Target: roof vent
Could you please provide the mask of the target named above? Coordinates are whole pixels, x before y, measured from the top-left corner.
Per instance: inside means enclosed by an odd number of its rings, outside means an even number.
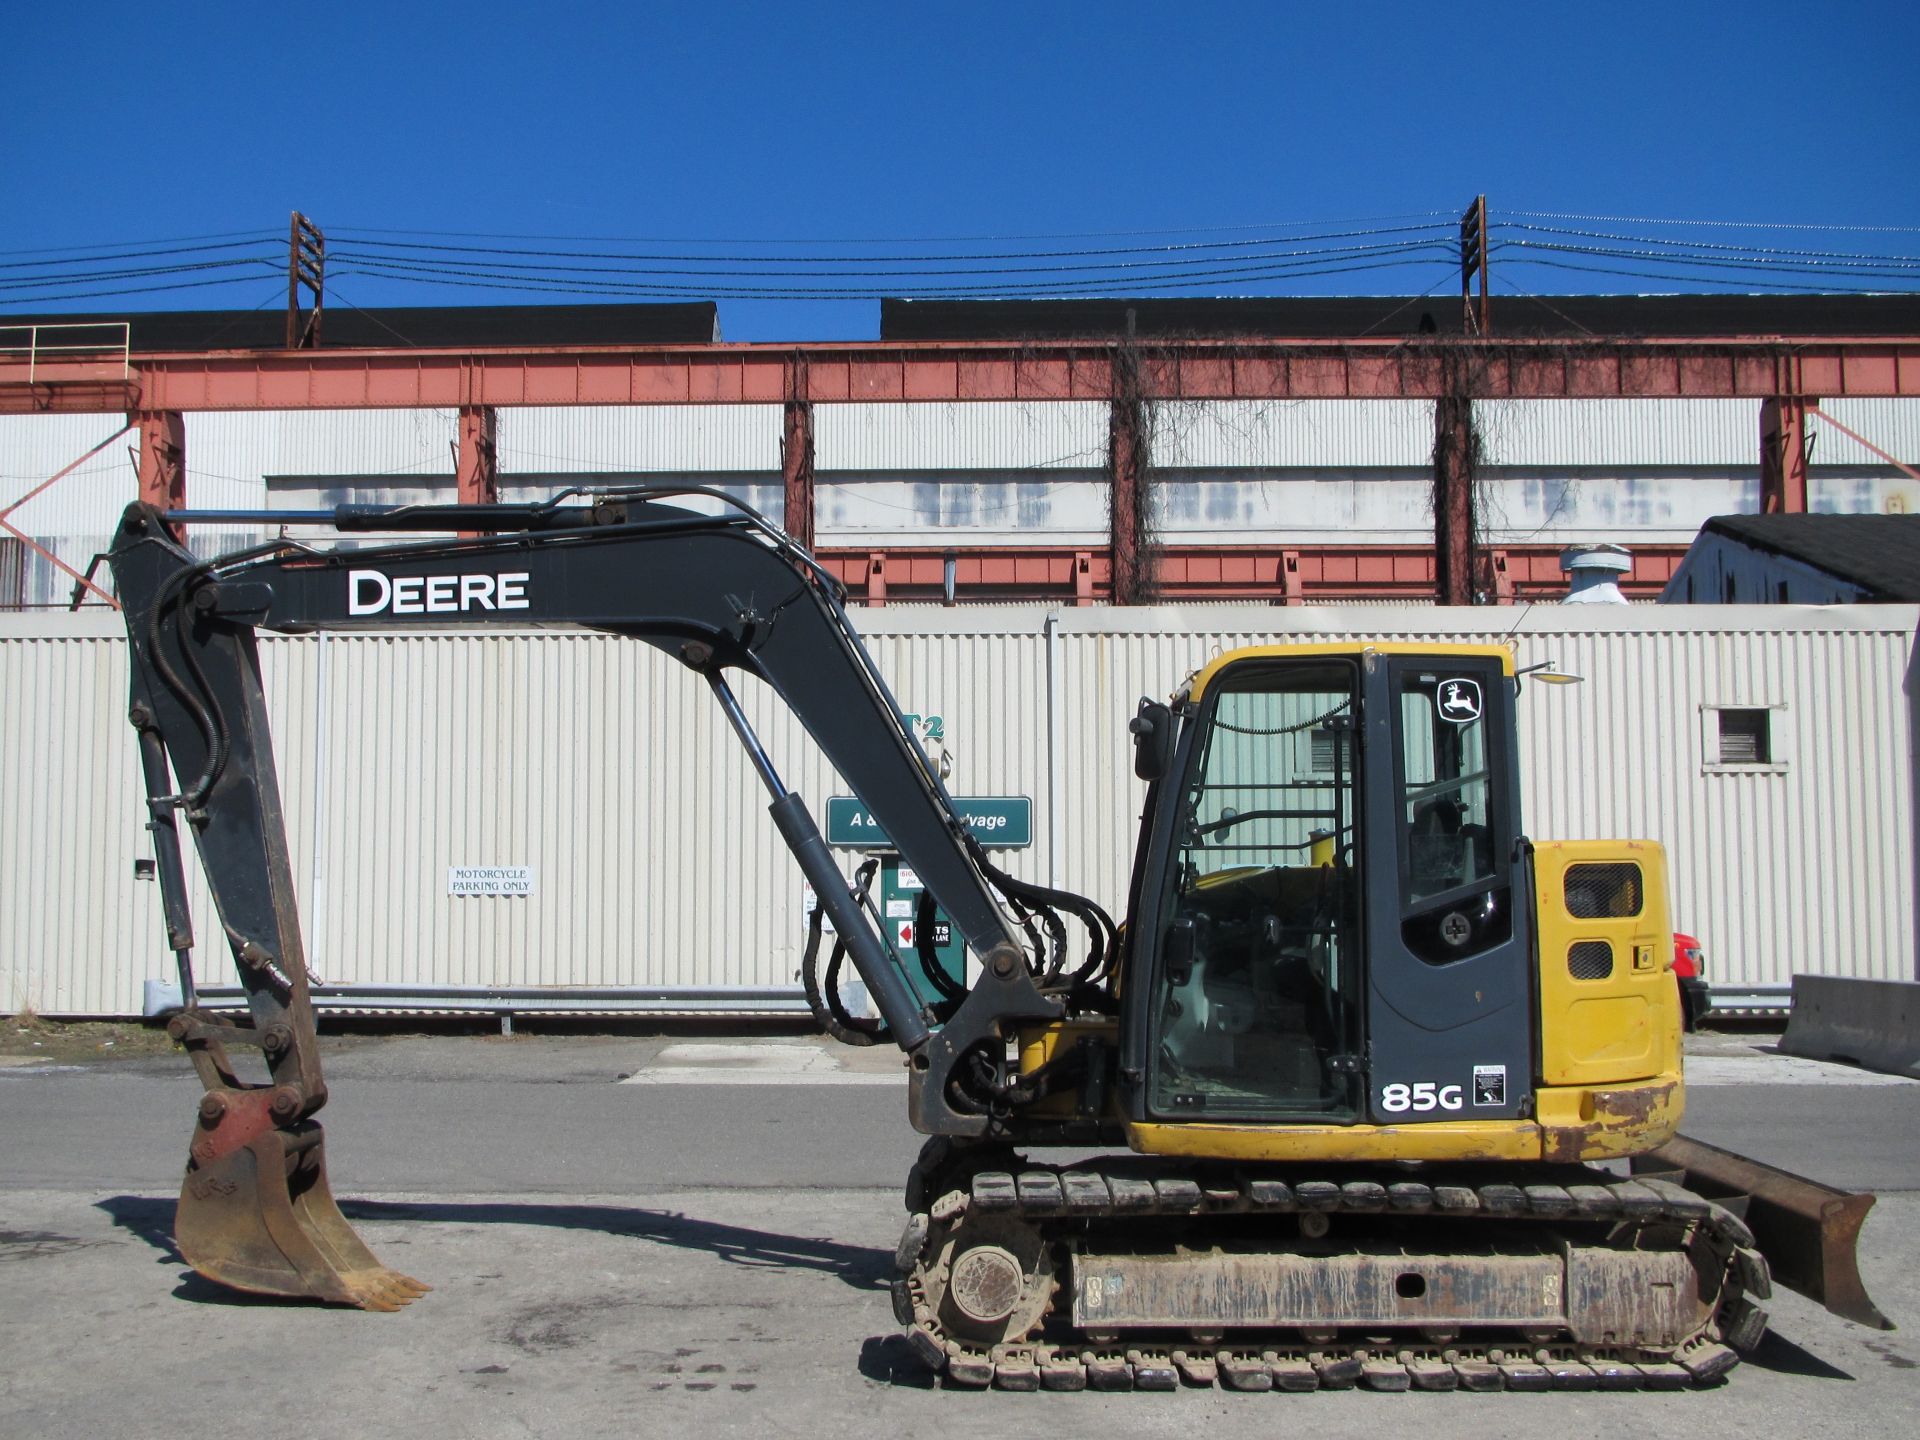
[[[1618,576],[1631,572],[1632,559],[1629,551],[1616,545],[1571,546],[1560,554],[1560,566],[1569,578],[1569,590],[1562,603],[1629,604],[1617,583]]]

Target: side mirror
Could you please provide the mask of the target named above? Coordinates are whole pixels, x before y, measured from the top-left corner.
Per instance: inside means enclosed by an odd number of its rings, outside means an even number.
[[[1168,705],[1143,698],[1140,702],[1135,716],[1129,723],[1129,730],[1134,738],[1134,770],[1137,778],[1150,782],[1161,779],[1170,767],[1173,755],[1174,735],[1173,715]]]

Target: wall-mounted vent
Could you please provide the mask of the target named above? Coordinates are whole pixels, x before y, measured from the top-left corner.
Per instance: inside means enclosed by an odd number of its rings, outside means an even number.
[[[1723,708],[1718,711],[1719,742],[1719,763],[1726,765],[1763,765],[1772,763],[1770,712],[1765,709],[1745,709]]]

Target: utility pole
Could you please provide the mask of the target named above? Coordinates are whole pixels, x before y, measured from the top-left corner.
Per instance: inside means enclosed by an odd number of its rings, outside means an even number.
[[[288,278],[289,283],[286,334],[286,349],[319,348],[323,312],[325,241],[322,232],[299,211],[291,215]],[[300,313],[300,290],[303,285],[311,294],[312,308],[302,325]]]
[[[1488,302],[1488,254],[1486,196],[1482,194],[1467,208],[1460,221],[1460,257],[1464,330],[1470,336],[1486,336],[1491,332]],[[1472,293],[1472,284],[1477,273],[1478,300],[1477,313]]]

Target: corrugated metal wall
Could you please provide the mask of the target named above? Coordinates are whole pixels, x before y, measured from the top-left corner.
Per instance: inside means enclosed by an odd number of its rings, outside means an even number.
[[[137,431],[110,443],[45,492],[9,515],[10,523],[34,536],[109,535],[121,510],[137,496],[137,471],[128,451],[138,449]],[[115,434],[125,423],[124,417],[112,415],[37,415],[0,417],[0,511],[4,509]]]
[[[760,472],[778,476],[781,466],[782,406],[765,404],[732,404],[671,407],[547,407],[506,409],[499,412],[498,458],[504,473],[567,473]]]
[[[1045,543],[1103,545],[1107,540],[1109,486],[1101,475],[1053,471],[991,472],[919,472],[900,478],[855,472],[821,474],[816,493],[816,540],[819,545],[923,546],[945,544],[979,546]]]
[[[1912,607],[1592,607],[1456,612],[1408,607],[1195,607],[1126,611],[1008,607],[866,611],[858,619],[904,710],[942,716],[956,793],[1025,793],[1035,800],[1036,846],[1011,858],[1014,873],[1079,889],[1120,910],[1142,788],[1132,777],[1125,724],[1141,694],[1162,696],[1212,655],[1236,645],[1338,636],[1514,642],[1523,665],[1547,659],[1588,678],[1576,687],[1529,686],[1521,703],[1528,831],[1540,837],[1652,836],[1673,852],[1675,921],[1705,940],[1718,986],[1784,985],[1795,970],[1889,978],[1915,977],[1912,719],[1904,688],[1919,611]],[[792,984],[802,939],[801,883],[766,820],[761,789],[703,689],[652,649],[587,633],[272,637],[263,642],[296,874],[315,967],[328,980],[367,984],[778,986]],[[108,616],[0,616],[0,1008],[68,1014],[137,1012],[142,979],[169,977],[154,886],[132,879],[133,860],[149,854],[125,709],[123,642]],[[772,696],[748,683],[744,701],[782,773],[820,815],[840,785]],[[1719,705],[1771,707],[1782,764],[1749,773],[1714,768],[1702,739]],[[449,897],[451,865],[531,865],[538,888],[529,899]],[[196,880],[195,912],[202,935],[214,932],[211,906]],[[203,958],[212,983],[232,983],[227,960]]]
[[[1616,465],[1753,466],[1758,464],[1760,404],[1750,399],[1639,399],[1631,400],[1482,400],[1474,406],[1487,464],[1569,466],[1603,462]]]
[[[1920,463],[1920,401],[1895,398],[1844,398],[1821,401],[1819,408],[1881,449],[1910,464]],[[1816,418],[1810,422],[1813,432],[1818,435],[1815,458],[1819,464],[1884,466],[1884,460],[1843,433]]]
[[[1099,468],[1104,466],[1108,442],[1109,408],[1104,402],[1070,401],[1028,403],[846,403],[815,406],[815,466],[821,471]]]

